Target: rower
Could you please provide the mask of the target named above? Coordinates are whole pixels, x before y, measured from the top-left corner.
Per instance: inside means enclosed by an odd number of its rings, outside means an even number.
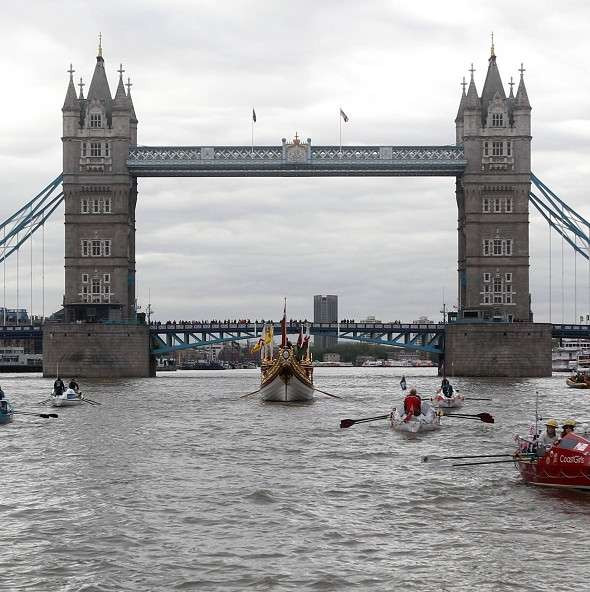
[[[72,378],[69,383],[68,387],[73,390],[77,392],[79,390],[79,386],[75,379],[76,378]]]
[[[563,425],[563,429],[560,437],[562,438],[566,436],[567,434],[572,433],[574,432],[576,423],[574,419],[569,419],[564,421]]]
[[[65,390],[65,386],[63,382],[59,376],[55,379],[54,386],[54,394],[57,396],[61,396],[61,395]]]
[[[448,398],[452,398],[453,394],[453,388],[447,378],[443,378],[442,380],[441,387],[440,391],[441,390],[443,395]]]
[[[541,456],[555,443],[558,438],[556,433],[556,429],[559,425],[555,419],[549,419],[546,423],[546,431],[540,438],[538,441],[537,455]]]
[[[0,400],[4,399],[5,395],[3,390],[2,390],[0,386]]]
[[[421,407],[422,403],[421,398],[418,394],[416,388],[411,388],[408,395],[404,398],[404,411],[406,415],[411,415],[417,416],[421,414]]]

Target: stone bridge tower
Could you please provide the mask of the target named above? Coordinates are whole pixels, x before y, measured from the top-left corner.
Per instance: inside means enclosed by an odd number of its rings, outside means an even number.
[[[109,88],[100,44],[97,59],[87,98],[83,96],[83,84],[80,78],[80,94],[76,93],[72,69],[63,108],[63,188],[65,199],[65,269],[64,322],[47,324],[43,331],[44,375],[53,377],[58,370],[62,375],[86,377],[154,376],[155,366],[149,347],[149,328],[143,324],[136,324],[135,293],[135,211],[137,195],[136,179],[130,175],[127,166],[129,147],[137,144],[137,121],[128,83],[126,93],[121,66],[114,99]]]
[[[135,211],[137,191],[136,180],[129,175],[126,164],[129,146],[137,144],[137,121],[128,83],[126,93],[121,66],[117,89],[113,99],[109,87],[100,44],[97,59],[87,96],[83,97],[83,86],[80,78],[80,95],[76,95],[72,69],[63,109],[63,186],[65,198],[65,288],[64,305],[66,322],[114,320],[112,321],[135,319]]]
[[[463,177],[457,179],[456,196],[458,208],[458,237],[459,313],[464,319],[507,321],[532,321],[529,292],[529,221],[528,196],[530,189],[531,157],[531,109],[523,77],[524,69],[520,68],[520,80],[515,97],[511,78],[509,96],[505,94],[492,45],[487,74],[481,96],[477,92],[472,69],[467,94],[463,83],[463,92],[456,120],[456,142],[464,146],[467,166]]]

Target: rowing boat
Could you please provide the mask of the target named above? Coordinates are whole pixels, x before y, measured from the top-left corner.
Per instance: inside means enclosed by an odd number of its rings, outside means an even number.
[[[445,396],[439,391],[436,396],[432,399],[434,407],[441,409],[458,409],[463,407],[465,399],[463,395],[455,393],[450,397]]]
[[[440,417],[429,404],[423,401],[421,407],[422,413],[417,416],[401,412],[395,407],[390,414],[390,428],[395,431],[415,434],[421,432],[433,431],[440,428]]]
[[[571,388],[586,389],[590,388],[590,383],[588,383],[584,381],[576,381],[569,377],[566,380],[566,382],[567,386]]]
[[[575,433],[569,433],[555,442],[548,450],[535,457],[530,458],[530,452],[527,447],[531,445],[527,440],[518,438],[519,447],[514,456],[515,465],[525,482],[533,485],[557,488],[590,490],[590,440]]]
[[[278,355],[270,360],[263,360],[261,368],[262,372],[260,394],[262,400],[270,402],[297,402],[313,400],[314,387],[313,382],[313,366],[311,361],[299,361],[293,348],[287,346],[283,348],[279,348]]]
[[[0,400],[0,425],[6,424],[12,422],[13,420],[14,411],[9,401],[4,398]]]
[[[55,391],[52,391],[50,402],[51,406],[56,407],[76,406],[82,404],[82,399],[80,395],[74,389],[68,388],[62,394],[58,395],[55,394]]]

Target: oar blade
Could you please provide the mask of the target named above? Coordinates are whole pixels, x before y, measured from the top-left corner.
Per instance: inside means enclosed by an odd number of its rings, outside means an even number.
[[[348,428],[355,424],[356,423],[355,420],[349,419],[342,419],[340,423],[340,429],[343,429]]]
[[[54,413],[50,413],[47,415],[51,418],[58,418],[59,416],[58,414]]]
[[[485,412],[483,413],[478,414],[482,422],[491,424],[495,423],[494,417],[490,414]]]
[[[37,415],[39,416],[39,417],[47,419],[51,417],[49,416],[51,415],[42,413]]]

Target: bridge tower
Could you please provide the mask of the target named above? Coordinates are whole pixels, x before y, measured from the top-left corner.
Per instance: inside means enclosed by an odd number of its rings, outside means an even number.
[[[127,169],[128,148],[137,144],[137,121],[130,91],[130,81],[125,91],[122,65],[114,98],[110,91],[100,42],[95,67],[87,96],[83,96],[83,84],[80,78],[80,94],[76,93],[72,68],[63,108],[63,187],[65,202],[65,272],[64,323],[46,325],[43,337],[44,375],[55,375],[57,368],[62,375],[89,377],[151,376],[155,371],[149,348],[149,327],[136,324],[135,299],[135,211],[137,196],[137,182]]]
[[[86,99],[83,95],[82,79],[80,79],[80,96],[76,96],[72,69],[63,109],[63,185],[65,200],[65,288],[64,305],[66,322],[116,320],[135,319],[135,210],[137,194],[136,179],[129,175],[126,164],[129,146],[137,144],[137,121],[130,92],[125,90],[122,67],[120,67],[117,91],[112,99],[100,44],[94,71]]]
[[[531,109],[524,81],[524,69],[521,65],[518,89],[515,97],[511,78],[509,95],[507,96],[499,73],[494,47],[492,42],[487,74],[481,96],[477,92],[472,69],[467,94],[463,83],[463,91],[456,120],[456,143],[464,146],[467,165],[464,175],[457,179],[456,196],[458,208],[458,243],[459,315],[465,319],[507,321],[532,321],[529,292],[529,223],[528,196],[530,189],[531,157]]]
[[[524,81],[524,69],[521,65],[518,89],[514,96],[512,78],[508,97],[502,83],[492,42],[487,73],[481,96],[477,92],[472,69],[467,93],[465,82],[456,121],[456,143],[463,146],[467,164],[463,177],[457,177],[459,314],[463,322],[446,325],[444,371],[451,376],[551,376],[551,325],[532,322],[529,289],[529,219],[528,202],[531,168],[531,109]]]

